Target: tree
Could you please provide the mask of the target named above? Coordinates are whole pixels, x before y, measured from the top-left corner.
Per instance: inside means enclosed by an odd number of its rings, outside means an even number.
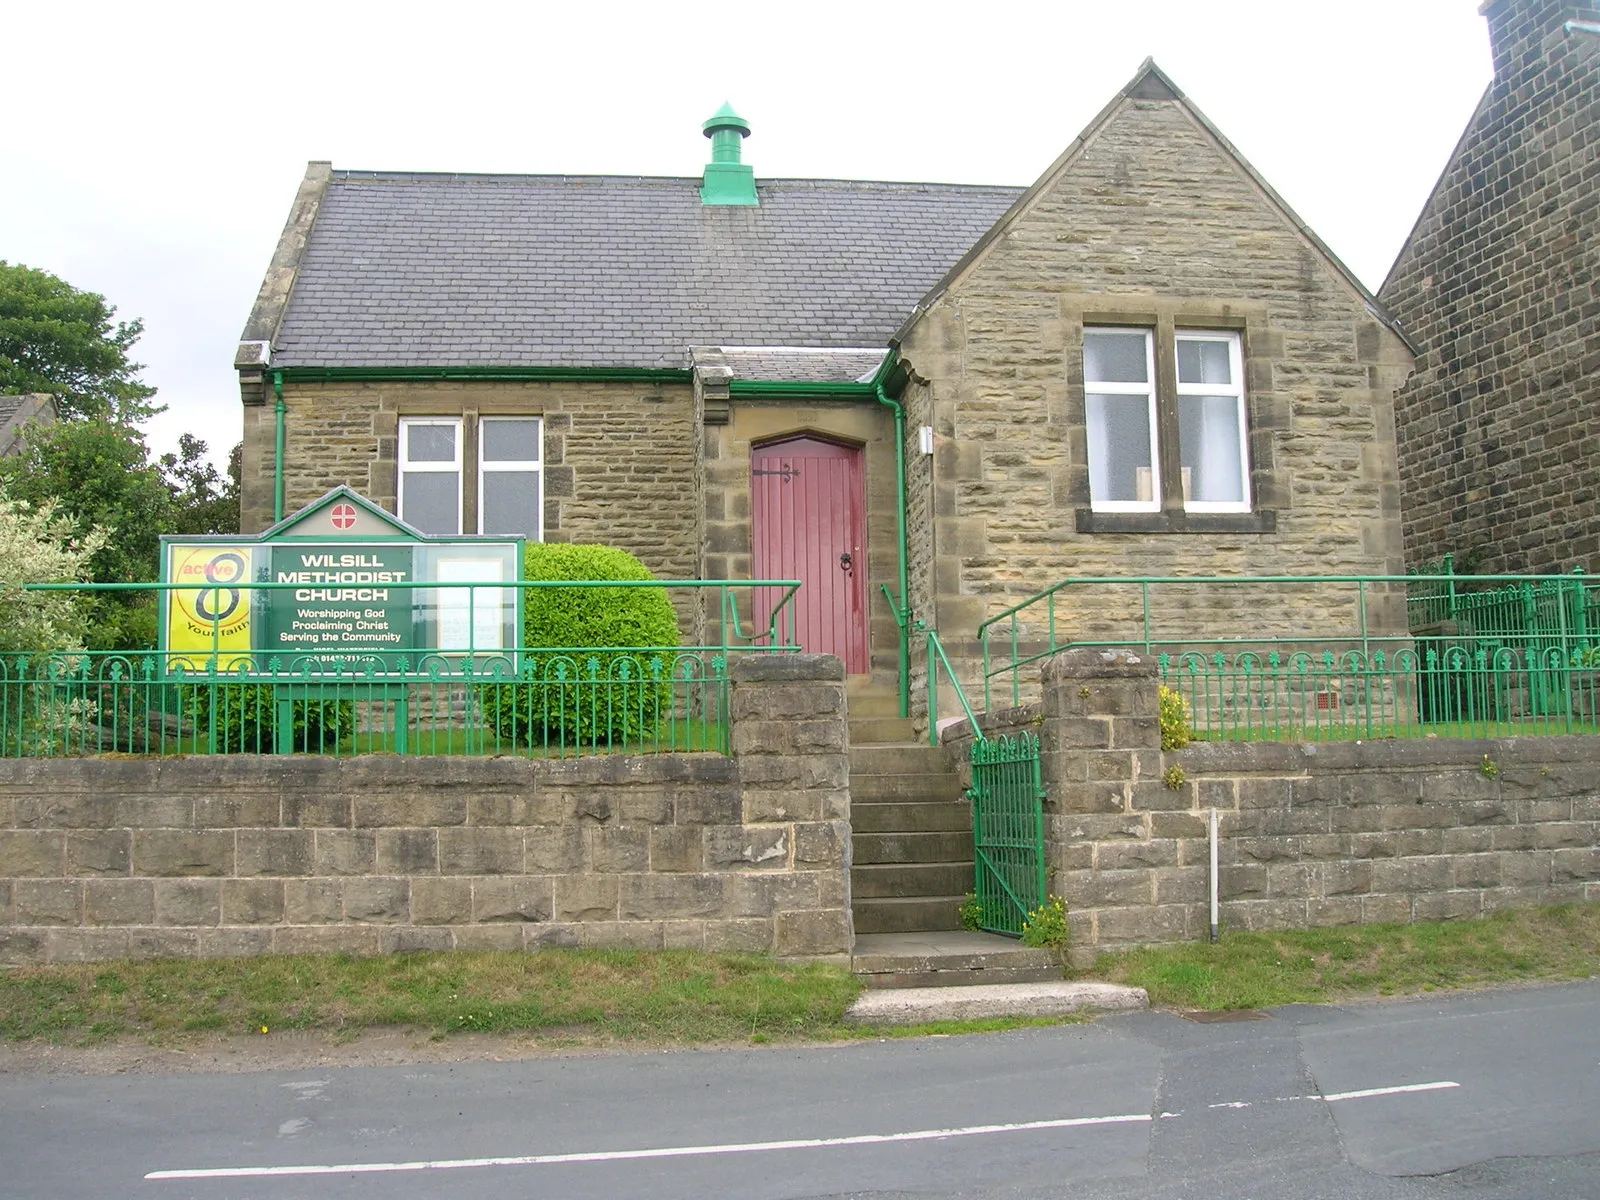
[[[242,442],[231,450],[225,478],[205,457],[208,447],[205,441],[186,433],[180,436],[178,453],[164,453],[160,459],[160,469],[174,502],[174,511],[165,532],[186,536],[239,533]]]
[[[143,438],[135,429],[102,420],[83,420],[30,430],[23,454],[0,461],[0,486],[8,496],[40,508],[52,505],[83,539],[99,528],[108,535],[87,559],[93,582],[148,582],[156,578],[160,534],[169,529],[176,502],[158,467],[151,464]],[[154,645],[155,607],[150,591],[101,592],[90,606],[89,647],[93,649],[134,649]]]
[[[129,361],[128,353],[143,331],[141,319],[112,323],[116,310],[102,295],[78,290],[51,273],[0,260],[0,394],[44,392],[55,394],[59,414],[64,420],[99,419],[130,426],[164,410],[150,401],[157,390],[136,378],[143,365]]]
[[[60,516],[49,502],[37,508],[10,498],[0,491],[0,653],[35,654],[81,650],[89,616],[81,594],[67,591],[27,591],[24,586],[31,583],[80,581],[89,573],[89,560],[104,547],[105,533],[94,529],[81,537],[73,522]]]

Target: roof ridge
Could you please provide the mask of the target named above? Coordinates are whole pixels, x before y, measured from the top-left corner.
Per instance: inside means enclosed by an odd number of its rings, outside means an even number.
[[[616,182],[634,184],[682,184],[700,187],[701,177],[610,174],[479,172],[362,169],[338,168],[331,172],[332,182],[484,182],[533,183]],[[836,185],[851,188],[891,188],[957,190],[975,192],[1022,192],[1025,185],[963,183],[926,180],[874,180],[827,177],[779,177],[758,177],[757,186]]]

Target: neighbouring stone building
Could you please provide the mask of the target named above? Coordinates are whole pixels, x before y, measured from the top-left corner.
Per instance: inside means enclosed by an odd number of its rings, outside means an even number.
[[[1451,553],[1489,572],[1593,568],[1600,553],[1600,454],[1591,429],[1600,409],[1600,298],[1595,241],[1600,190],[1600,137],[1596,133],[1600,31],[1570,25],[1600,22],[1600,7],[1563,0],[1488,0],[1484,2],[1495,74],[1382,289],[1382,301],[1400,318],[1418,350],[1416,373],[1397,395],[1396,415],[1407,559],[1415,566]]]
[[[0,458],[23,453],[26,431],[33,426],[50,426],[56,423],[55,399],[50,395],[42,393],[0,396]]]
[[[308,169],[236,357],[244,404],[243,529],[252,530],[344,483],[427,531],[505,533],[624,546],[664,578],[801,578],[800,640],[884,688],[924,659],[919,641],[907,660],[901,629],[936,628],[970,679],[979,620],[1071,574],[1396,574],[1402,566],[1392,395],[1413,366],[1410,348],[1376,300],[1158,68],[1147,62],[1031,188],[757,179],[739,156],[748,125],[727,107],[705,124],[713,155],[704,178],[495,176]],[[1403,609],[1380,589],[1369,593],[1369,628],[1403,633]],[[1200,609],[1190,627],[1230,633],[1241,615]],[[1356,614],[1330,611],[1322,615],[1353,629]]]

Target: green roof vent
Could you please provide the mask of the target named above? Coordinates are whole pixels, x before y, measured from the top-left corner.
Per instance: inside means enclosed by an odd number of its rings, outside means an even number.
[[[702,126],[705,135],[712,140],[712,161],[706,165],[700,195],[704,205],[731,205],[754,206],[759,205],[752,166],[741,163],[741,142],[750,132],[750,125],[726,103]]]

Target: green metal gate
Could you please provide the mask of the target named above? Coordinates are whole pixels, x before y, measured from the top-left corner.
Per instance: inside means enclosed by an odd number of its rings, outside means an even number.
[[[992,932],[1020,936],[1028,913],[1044,904],[1047,886],[1039,742],[1036,735],[1023,733],[996,739],[981,738],[973,743],[971,758],[972,782],[966,792],[972,804],[975,847],[976,897],[982,908],[982,928]]]

